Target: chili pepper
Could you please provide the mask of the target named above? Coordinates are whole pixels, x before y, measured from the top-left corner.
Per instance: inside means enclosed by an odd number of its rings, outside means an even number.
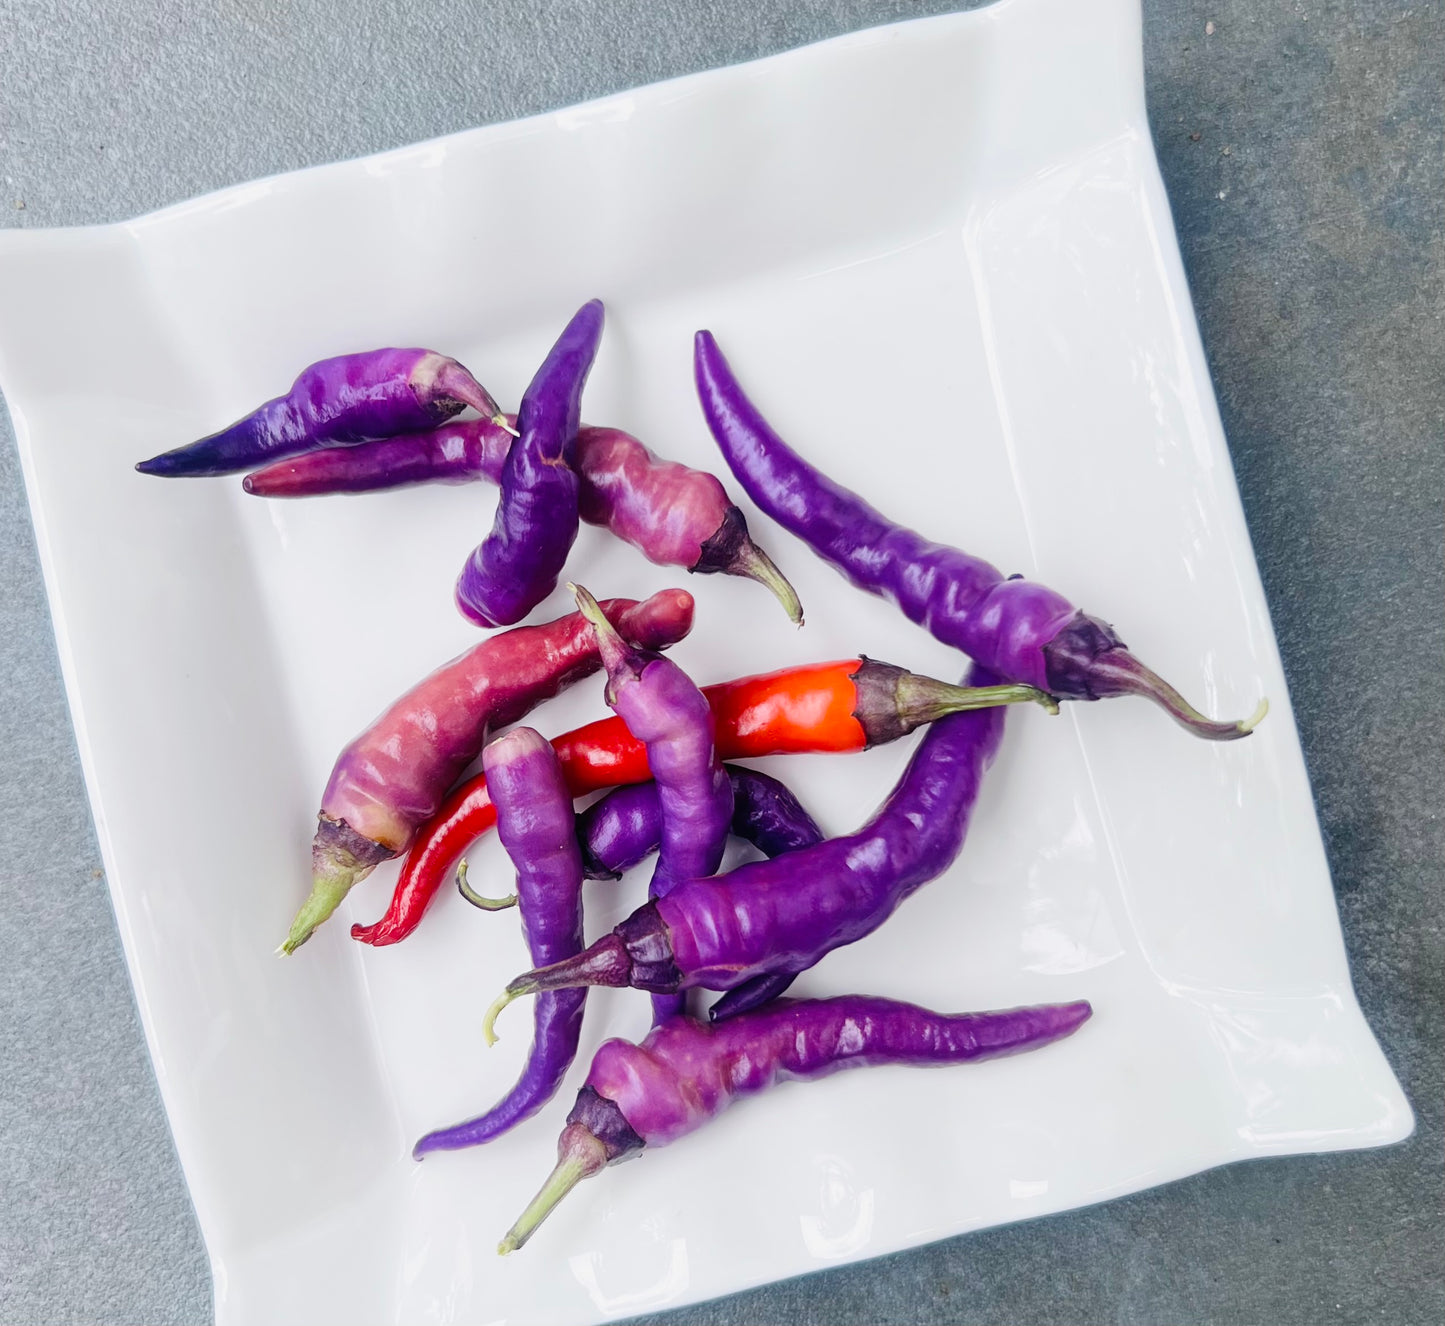
[[[481,748],[488,728],[515,722],[533,707],[601,666],[594,631],[580,614],[569,614],[549,624],[517,629],[489,638],[438,670],[395,702],[345,749],[336,762],[323,796],[312,851],[313,888],[281,949],[290,954],[335,910],[351,886],[381,862],[407,850],[418,827],[435,814],[448,788]],[[605,609],[628,637],[645,646],[664,646],[683,638],[691,628],[694,603],[689,593],[675,589],[660,592],[642,603],[627,599],[610,600]]]
[[[894,1064],[932,1066],[988,1059],[1034,1049],[1072,1034],[1092,1013],[1088,1002],[956,1015],[936,1013],[911,1004],[857,995],[820,1000],[784,1000],[717,1026],[679,1017],[653,1028],[640,1045],[614,1038],[600,1045],[558,1143],[558,1165],[498,1247],[500,1255],[521,1248],[577,1182],[645,1149],[664,1146],[698,1129],[741,1097],[752,1095],[788,1079],[811,1080],[847,1068]]]
[[[575,831],[571,800],[551,745],[532,728],[514,729],[483,749],[483,764],[496,802],[499,836],[515,867],[522,925],[529,953],[554,955],[542,961],[554,961],[578,952],[583,947],[582,862]],[[555,1093],[576,1054],[582,1023],[584,992],[564,991],[558,999],[537,1002],[533,1044],[519,1081],[490,1111],[462,1123],[429,1133],[416,1143],[413,1153],[418,1160],[431,1151],[461,1149],[489,1141],[537,1112]]]
[[[500,480],[501,494],[490,535],[471,553],[456,583],[456,601],[463,615],[479,625],[492,626],[516,623],[552,592],[577,534],[579,481],[571,465],[579,423],[581,395],[599,345],[605,317],[602,302],[594,300],[583,306],[566,326],[526,390],[518,414],[519,438],[507,453]]]
[[[1057,712],[1052,698],[1029,687],[1014,685],[976,689],[955,686],[865,657],[788,669],[702,688],[715,717],[716,740],[721,759],[754,758],[787,753],[852,752],[887,743],[943,716],[969,708],[1031,700]],[[483,775],[458,786],[419,834],[397,882],[387,913],[370,926],[352,925],[352,938],[380,947],[408,937],[471,843],[491,829],[495,818]],[[580,728],[553,741],[574,797],[621,785],[643,782],[651,777],[643,744],[631,735],[620,718],[611,717]]]
[[[872,819],[859,830],[772,861],[748,864],[722,877],[689,880],[637,910],[580,955],[518,976],[487,1012],[487,1035],[500,1010],[519,995],[579,985],[630,986],[664,994],[697,987],[727,990],[763,973],[805,971],[831,950],[871,934],[915,889],[945,871],[960,851],[983,775],[1002,741],[1004,710],[996,708],[956,713],[935,723],[923,738],[898,784]],[[974,665],[974,679],[982,682],[993,675]]]
[[[662,832],[662,811],[656,783],[649,782],[616,788],[576,818],[576,825],[585,876],[590,879],[616,879],[658,849]],[[750,842],[769,858],[810,846],[824,839],[820,829],[785,784],[767,775],[737,766],[726,766],[735,800],[730,833]],[[793,982],[797,973],[766,973],[723,995],[707,1013],[716,1022],[754,1008],[782,994]],[[516,894],[505,898],[486,898],[476,893],[467,882],[465,860],[457,868],[457,885],[464,899],[486,911],[504,910],[517,903]]]
[[[425,482],[468,483],[480,476],[498,483],[512,441],[515,416],[507,416],[502,425],[489,419],[473,419],[448,423],[431,430],[374,440],[346,447],[332,447],[273,462],[242,479],[243,490],[253,495],[270,498],[295,498],[342,493],[360,493],[392,489]]]
[[[657,565],[678,566],[698,574],[723,573],[757,579],[777,596],[792,620],[801,625],[802,609],[795,592],[768,556],[749,539],[745,518],[713,475],[660,459],[637,439],[615,428],[580,427],[572,463],[579,480],[579,515],[587,523],[605,527]],[[470,420],[423,433],[321,451],[268,466],[242,480],[246,492],[265,497],[297,497],[344,492],[359,493],[431,481],[457,483],[483,478],[499,482],[512,437],[489,420]]]
[[[303,370],[287,394],[269,401],[222,431],[136,464],[138,472],[169,477],[228,474],[332,444],[347,444],[435,427],[469,405],[500,425],[504,417],[493,398],[458,361],[426,349],[380,349],[321,361]]]
[[[733,814],[732,786],[715,747],[713,715],[707,701],[691,678],[673,661],[626,644],[584,587],[573,585],[580,611],[594,627],[607,677],[606,700],[646,748],[648,763],[658,789],[662,829],[658,857],[649,886],[650,897],[664,897],[681,880],[714,875],[721,863]],[[683,996],[670,994],[652,997],[655,1023],[684,1010]]]
[[[695,377],[704,415],[728,465],[758,507],[802,540],[858,587],[893,601],[908,618],[1000,675],[1072,700],[1091,700],[1131,694],[1151,699],[1195,735],[1216,741],[1245,737],[1265,715],[1265,701],[1247,722],[1222,722],[1209,719],[1130,653],[1109,624],[1079,611],[1058,593],[1019,577],[1006,578],[989,563],[945,545],[933,543],[884,517],[866,502],[807,463],[778,436],[742,390],[710,332],[699,331],[695,341]]]
[[[662,805],[655,781],[616,788],[575,819],[586,878],[593,879],[616,879],[658,849],[662,836]],[[823,833],[784,783],[765,774],[737,766],[725,766],[733,791],[733,811],[730,832],[754,845],[770,858],[821,841]]]

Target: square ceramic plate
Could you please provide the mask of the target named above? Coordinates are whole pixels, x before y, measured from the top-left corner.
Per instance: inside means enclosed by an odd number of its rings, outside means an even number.
[[[521,122],[228,190],[121,226],[0,235],[0,379],[15,423],[88,787],[150,1049],[212,1260],[221,1322],[576,1322],[630,1314],[1114,1196],[1242,1157],[1376,1145],[1406,1136],[1412,1115],[1357,1008],[1283,679],[1144,119],[1138,9],[1131,0],[1010,0],[991,9],[886,28]],[[1212,713],[1244,716],[1265,692],[1274,710],[1250,741],[1219,747],[1192,740],[1141,701],[1015,713],[961,861],[870,939],[833,954],[800,984],[809,993],[872,991],[954,1010],[1089,997],[1097,1015],[1074,1039],[1031,1056],[948,1071],[874,1070],[776,1090],[669,1150],[585,1184],[522,1253],[501,1261],[492,1249],[552,1164],[555,1137],[590,1052],[605,1035],[643,1033],[647,1000],[605,991],[590,1003],[583,1054],[557,1101],[537,1120],[487,1149],[413,1164],[415,1136],[486,1106],[511,1084],[526,1048],[526,1016],[510,1015],[501,1047],[483,1050],[480,1010],[526,959],[514,917],[478,915],[447,896],[406,945],[374,952],[349,941],[345,923],[380,914],[396,869],[379,870],[305,951],[283,963],[272,954],[304,892],[315,801],[336,750],[395,694],[475,639],[449,602],[456,568],[490,521],[491,492],[467,487],[268,506],[226,481],[163,483],[133,474],[133,461],[212,430],[287,386],[301,364],[372,344],[425,344],[459,356],[511,401],[572,309],[600,294],[611,318],[585,409],[684,461],[719,469],[689,386],[692,331],[709,325],[780,432],[901,520],[1044,580],[1118,625],[1134,649]],[[950,677],[961,661],[755,516],[754,532],[792,574],[810,613],[799,633],[756,585],[698,580],[699,627],[675,655],[702,681],[861,652]],[[913,743],[775,764],[833,833],[856,826],[894,781]],[[641,594],[678,580],[589,529],[570,568],[599,594]],[[551,735],[602,712],[601,684],[584,684],[534,716]],[[638,901],[636,878],[589,893],[594,936]],[[473,857],[476,876],[499,882],[504,866],[494,843]]]

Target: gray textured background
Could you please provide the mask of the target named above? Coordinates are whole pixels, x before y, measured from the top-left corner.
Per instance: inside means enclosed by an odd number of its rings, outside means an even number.
[[[1445,338],[1442,334],[1442,70],[1445,66],[1441,3],[1146,1],[1149,114],[1308,757],[1360,1000],[1419,1113],[1416,1137],[1389,1151],[1246,1163],[1090,1210],[975,1235],[650,1319],[659,1322],[1437,1322],[1445,1319],[1442,1165],[1442,651]],[[320,0],[304,7],[278,0],[0,0],[0,225],[51,226],[113,221],[254,176],[369,152],[779,50],[874,23],[956,7],[926,0]],[[0,441],[0,665],[9,684],[0,724],[0,1321],[200,1322],[212,1315],[207,1266],[139,1030],[87,809],[12,439]]]

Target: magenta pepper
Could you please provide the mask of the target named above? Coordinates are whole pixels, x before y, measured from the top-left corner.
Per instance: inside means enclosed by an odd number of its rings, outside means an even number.
[[[535,705],[598,669],[600,661],[594,630],[578,613],[544,625],[519,628],[487,639],[437,671],[394,703],[340,754],[325,790],[312,849],[313,891],[297,915],[282,950],[290,954],[334,911],[351,887],[382,861],[406,851],[417,829],[434,815],[458,775],[479,753],[489,729],[516,722]],[[661,648],[682,639],[691,628],[694,604],[689,593],[676,589],[662,591],[642,603],[627,599],[609,600],[603,609],[628,638],[643,646]]]
[[[749,537],[745,518],[713,475],[659,458],[633,436],[616,429],[583,426],[578,431],[572,464],[579,478],[579,511],[582,521],[605,527],[657,565],[678,566],[698,574],[724,573],[754,579],[775,593],[793,621],[802,624],[802,609],[794,590],[771,560]],[[242,480],[246,491],[258,496],[289,497],[368,492],[426,482],[461,483],[483,478],[499,483],[512,438],[499,424],[480,419],[447,425],[434,431],[315,452],[268,466]]]

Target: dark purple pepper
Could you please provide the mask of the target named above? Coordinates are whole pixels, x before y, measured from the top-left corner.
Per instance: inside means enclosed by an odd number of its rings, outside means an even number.
[[[695,377],[704,416],[730,468],[758,507],[800,538],[857,587],[893,601],[908,618],[1005,678],[1031,685],[1065,699],[1090,700],[1130,694],[1148,697],[1194,734],[1213,741],[1245,737],[1264,716],[1265,704],[1245,723],[1209,720],[1129,652],[1110,626],[1079,611],[1058,593],[1019,577],[1005,578],[993,565],[950,546],[934,543],[887,519],[866,502],[807,463],[778,436],[742,390],[710,332],[699,331],[695,341]]]
[[[426,349],[382,349],[320,361],[303,370],[287,394],[269,401],[222,431],[136,464],[138,472],[169,477],[229,474],[330,445],[347,444],[434,428],[470,405],[495,423],[504,420],[497,403],[458,361]]]
[[[498,834],[517,871],[517,891],[525,940],[535,961],[555,961],[580,951],[583,944],[581,895],[582,863],[574,828],[571,797],[552,746],[531,728],[512,729],[483,750],[483,762],[496,809]],[[483,1115],[422,1137],[412,1152],[418,1160],[431,1151],[461,1149],[489,1141],[537,1112],[555,1093],[576,1053],[582,1021],[585,991],[557,991],[550,999],[539,999],[534,1013],[534,1043],[519,1081],[501,1101]]]
[[[658,849],[662,832],[662,806],[656,782],[651,782],[616,788],[577,816],[577,834],[588,879],[616,879]],[[725,765],[733,791],[732,834],[755,845],[765,856],[773,857],[822,841],[822,832],[794,795],[782,782],[765,774],[738,766]]]
[[[520,1248],[562,1199],[580,1180],[645,1149],[663,1146],[696,1130],[741,1098],[790,1079],[812,1080],[846,1068],[884,1065],[934,1066],[994,1058],[1040,1047],[1074,1033],[1092,1013],[1087,1002],[958,1015],[940,1014],[909,1004],[878,998],[846,996],[816,1001],[781,1001],[718,1026],[678,1016],[654,1028],[639,1046],[616,1038],[600,1046],[559,1141],[557,1168],[498,1247],[502,1255]]]
[[[626,643],[585,588],[573,586],[579,609],[594,627],[607,677],[606,700],[645,747],[661,805],[661,837],[658,859],[649,888],[650,897],[662,898],[681,881],[713,875],[721,863],[733,812],[732,785],[715,748],[714,720],[708,701],[690,677],[673,661]],[[670,995],[654,999],[654,1015],[658,1021],[681,1010],[682,998]]]
[[[659,458],[635,437],[614,428],[579,427],[572,462],[579,480],[579,515],[584,522],[605,527],[657,565],[678,566],[699,574],[722,573],[754,579],[774,592],[794,622],[802,624],[802,609],[794,590],[770,559],[749,537],[745,518],[713,475]],[[488,420],[472,420],[424,433],[324,451],[268,466],[243,480],[246,491],[259,496],[288,498],[336,493],[361,493],[425,482],[462,483],[479,477],[499,482],[512,436]]]
[[[553,590],[578,532],[579,481],[571,465],[580,418],[581,395],[598,349],[605,317],[602,302],[595,300],[583,306],[565,328],[527,388],[517,415],[520,435],[508,452],[501,476],[501,493],[491,533],[469,556],[456,584],[456,601],[464,616],[481,626],[517,623]]]
[[[942,873],[959,854],[984,773],[1003,738],[1004,707],[955,713],[934,723],[918,746],[904,774],[879,811],[859,830],[775,860],[748,864],[715,879],[694,878],[639,909],[578,956],[515,979],[488,1013],[488,1024],[509,1000],[526,993],[585,984],[630,986],[660,993],[699,987],[728,991],[759,975],[805,971],[829,951],[871,933],[918,887]],[[989,685],[994,676],[975,664],[970,684]]]

